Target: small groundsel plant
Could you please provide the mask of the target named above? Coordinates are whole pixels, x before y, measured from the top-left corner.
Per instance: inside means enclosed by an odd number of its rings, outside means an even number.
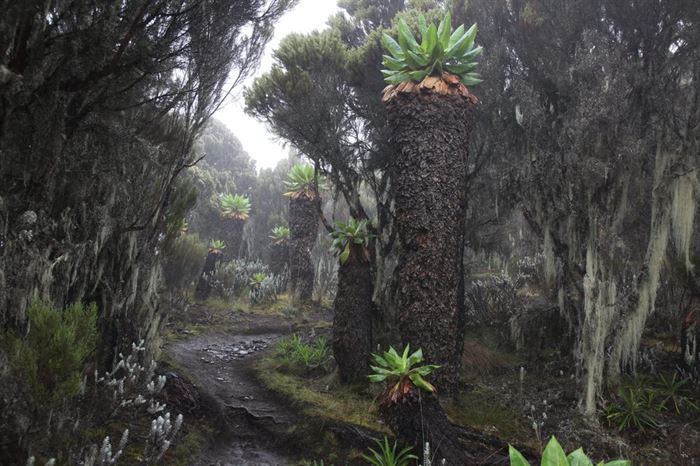
[[[368,448],[370,454],[363,454],[361,457],[371,465],[376,466],[407,466],[419,458],[411,453],[412,447],[406,447],[397,452],[397,443],[390,444],[388,439],[385,435],[383,441],[375,440],[378,449]]]
[[[236,194],[227,194],[229,193],[220,195],[219,200],[219,207],[221,216],[225,218],[244,221],[248,219],[250,214],[251,206],[250,200],[244,196]]]
[[[577,449],[567,455],[554,436],[552,437],[546,447],[542,455],[541,466],[594,466],[593,462],[584,452],[582,448]],[[510,466],[530,466],[530,464],[518,450],[509,445],[509,450]],[[626,460],[616,460],[608,462],[599,462],[596,466],[631,466],[631,462]]]
[[[250,285],[254,287],[257,286],[259,287],[265,280],[267,277],[266,273],[258,272],[253,275],[250,280]]]
[[[313,166],[306,164],[296,164],[290,171],[288,178],[285,182],[285,186],[288,191],[283,194],[294,199],[301,198],[305,198],[312,199],[316,197],[316,186],[320,192],[323,187],[324,181],[322,177],[316,178],[315,170]]]
[[[353,247],[352,245],[361,246],[361,252],[364,260],[368,260],[367,251],[367,247],[373,236],[369,233],[368,220],[358,220],[351,217],[348,223],[336,222],[335,229],[330,233],[333,239],[332,244],[332,249],[339,257],[341,264],[345,264],[350,258]]]
[[[272,229],[271,233],[270,238],[274,240],[275,243],[281,243],[289,239],[290,235],[290,229],[286,226],[281,225],[277,225]]]
[[[381,404],[390,404],[395,403],[405,396],[409,394],[414,386],[431,393],[437,389],[424,378],[440,367],[436,365],[419,365],[423,360],[423,354],[420,348],[410,355],[410,345],[406,345],[401,355],[392,347],[381,355],[373,354],[374,365],[370,366],[373,372],[368,377],[371,382],[377,383],[386,381],[390,384],[381,399]]]
[[[385,32],[382,37],[383,46],[389,54],[383,56],[383,72],[385,80],[388,84],[395,85],[408,81],[419,82],[429,76],[441,76],[445,72],[458,76],[460,81],[466,86],[473,86],[483,81],[475,70],[477,66],[476,58],[483,52],[482,47],[475,47],[475,39],[477,32],[477,25],[472,25],[467,31],[462,24],[453,31],[449,12],[436,28],[435,23],[428,26],[422,14],[419,19],[420,44],[416,39],[405,21],[400,19],[398,25],[398,42]]]
[[[307,343],[299,334],[295,334],[281,340],[277,346],[277,354],[283,359],[286,364],[295,368],[306,370],[312,370],[320,367],[330,359],[331,351],[326,338],[322,335]]]
[[[209,253],[214,254],[222,254],[226,246],[224,242],[225,241],[217,240],[212,240],[210,243],[209,249]]]
[[[673,376],[661,375],[656,383],[655,390],[658,394],[660,398],[660,410],[666,410],[673,411],[676,415],[680,415],[684,409],[694,411],[698,411],[698,404],[691,399],[691,391],[688,386],[690,379],[679,377],[677,373],[673,373]]]
[[[277,277],[260,272],[258,272],[252,276],[249,283],[250,287],[250,296],[251,302],[255,304],[264,303],[273,303],[277,298],[278,293]]]
[[[603,412],[604,417],[621,431],[633,430],[642,432],[648,429],[654,429],[658,427],[657,415],[661,406],[658,400],[657,394],[652,390],[639,388],[627,388],[621,392],[619,401],[608,406]]]

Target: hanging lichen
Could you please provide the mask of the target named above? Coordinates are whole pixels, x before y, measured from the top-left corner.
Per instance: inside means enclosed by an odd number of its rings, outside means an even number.
[[[556,261],[552,238],[552,236],[549,228],[545,228],[543,245],[544,263],[544,269],[546,284],[551,287],[555,283],[557,274],[556,265]]]
[[[697,183],[695,171],[693,170],[677,178],[674,184],[671,217],[674,244],[677,252],[685,264],[686,270],[692,271],[693,265],[690,260],[690,246],[693,229],[696,206],[695,192],[694,187]]]

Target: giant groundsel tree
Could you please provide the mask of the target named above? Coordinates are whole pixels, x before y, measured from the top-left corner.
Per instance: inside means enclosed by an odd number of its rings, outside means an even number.
[[[286,184],[287,191],[284,195],[289,197],[289,265],[290,269],[289,282],[289,289],[294,300],[302,302],[308,301],[312,298],[314,283],[314,267],[311,256],[311,252],[317,235],[319,220],[319,208],[320,198],[318,177],[313,166],[306,164],[297,164],[290,170]]]
[[[475,47],[476,24],[467,30],[462,26],[453,31],[449,14],[437,25],[427,26],[423,18],[419,24],[421,43],[417,41],[406,22],[399,19],[398,41],[384,33],[383,42],[388,54],[384,58],[386,87],[383,98],[388,111],[391,140],[397,151],[394,163],[396,190],[396,227],[398,234],[399,326],[403,341],[422,348],[428,361],[444,367],[437,375],[439,386],[448,393],[457,388],[462,352],[464,320],[464,278],[462,256],[466,202],[467,151],[469,143],[469,113],[476,100],[466,86],[481,82],[473,69],[481,48]]]
[[[367,374],[372,342],[373,307],[372,298],[372,282],[370,270],[370,259],[368,247],[373,238],[369,230],[369,221],[351,218],[347,223],[337,222],[331,235],[333,239],[333,248],[339,258],[338,282],[334,305],[333,335],[332,342],[334,357],[338,364],[341,380],[345,383],[363,381]]]

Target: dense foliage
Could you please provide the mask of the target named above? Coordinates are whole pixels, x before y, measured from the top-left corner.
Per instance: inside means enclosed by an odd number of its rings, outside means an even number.
[[[351,255],[351,252],[359,246],[359,257],[353,260],[369,261],[366,250],[373,235],[369,233],[368,220],[358,220],[351,217],[348,223],[336,222],[335,229],[330,233],[333,239],[332,246],[335,252],[339,257],[341,264],[347,262]]]
[[[463,24],[453,31],[449,12],[437,27],[432,23],[428,28],[424,15],[419,15],[419,25],[421,40],[420,45],[403,18],[399,20],[399,42],[386,33],[381,36],[384,47],[391,55],[384,55],[382,64],[388,69],[382,71],[388,84],[397,84],[408,81],[420,82],[425,78],[432,75],[441,77],[444,71],[457,75],[463,84],[471,86],[481,83],[481,79],[475,71],[477,64],[475,60],[483,51],[483,47],[475,47],[475,39],[478,25],[474,24],[465,32]]]

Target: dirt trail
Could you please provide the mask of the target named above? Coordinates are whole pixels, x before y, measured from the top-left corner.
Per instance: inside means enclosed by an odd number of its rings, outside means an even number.
[[[254,367],[259,358],[284,334],[289,333],[289,328],[261,328],[246,329],[254,333],[238,334],[210,333],[197,336],[187,340],[173,343],[167,350],[171,358],[187,371],[189,377],[200,386],[203,393],[214,400],[222,414],[221,419],[211,422],[222,424],[224,432],[215,444],[202,454],[194,466],[261,465],[285,465],[297,463],[285,453],[284,434],[294,423],[296,415],[286,404],[258,382],[255,376]]]

